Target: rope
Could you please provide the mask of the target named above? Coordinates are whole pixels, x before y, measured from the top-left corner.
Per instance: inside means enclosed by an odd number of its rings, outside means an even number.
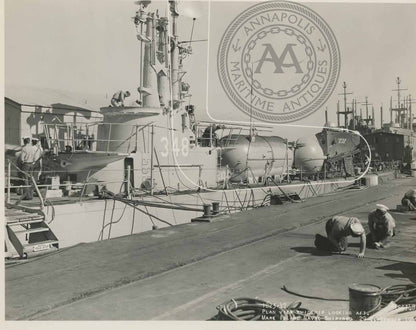
[[[52,213],[51,220],[46,224],[48,224],[52,223],[55,218],[55,213],[56,215],[55,209],[53,204],[50,200],[46,199],[45,199],[44,203],[47,208],[47,210],[49,210],[49,206],[51,207]],[[49,215],[49,211],[45,212],[43,212]]]
[[[155,216],[149,212],[143,210],[137,207],[135,204],[141,201],[134,201],[116,197],[115,194],[108,191],[103,191],[103,193],[106,197],[114,200],[114,204],[116,200],[117,201],[124,203],[147,215],[152,217],[153,218],[170,226],[174,226],[172,224]],[[143,204],[145,208],[148,205],[144,204]]]
[[[301,203],[304,201],[300,199],[301,200],[295,200],[288,195],[280,186],[274,179],[270,178],[269,178],[275,185],[280,191],[290,202],[295,203]]]
[[[376,312],[381,307],[385,307],[392,301],[399,305],[400,304],[408,305],[412,304],[416,304],[416,284],[410,284],[404,285],[401,284],[389,286],[379,291],[380,298],[378,302],[375,307],[370,310],[366,311],[360,319],[364,319]],[[323,298],[325,297],[310,296],[298,293],[288,289],[286,286],[282,286],[282,290],[290,294],[309,299],[321,300],[330,301],[349,301],[349,299]]]
[[[395,285],[389,286],[383,289],[380,293],[382,300],[382,306],[387,305],[391,300],[398,304],[405,304],[416,303],[416,284],[412,284],[404,285],[398,284],[400,285]]]
[[[131,228],[131,235],[133,234],[135,222],[135,211],[137,210],[133,209],[132,225]]]
[[[269,320],[274,321],[281,321],[312,320],[316,321],[323,320],[323,317],[312,311],[310,311],[304,308],[300,308],[301,304],[300,302],[295,302],[286,307],[280,306],[255,298],[234,298],[227,302],[218,306],[217,305],[218,315],[213,319],[218,320],[252,321],[258,320],[263,321]]]
[[[344,299],[328,298],[312,296],[305,295],[298,293],[295,292],[290,290],[284,285],[281,289],[286,292],[290,294],[309,299],[321,300],[330,301],[349,301],[348,299]]]
[[[111,221],[103,226],[99,234],[97,241],[103,238],[104,230],[107,226],[112,226],[112,225],[117,223],[121,221],[124,215],[124,213],[126,209],[127,205],[126,204],[123,210],[121,215],[117,221],[112,221],[113,215],[113,213],[112,214]],[[109,230],[108,239],[110,239],[111,233]],[[114,205],[113,207],[113,211],[114,211]],[[109,228],[111,229],[111,227]],[[115,201],[114,202],[115,204]]]
[[[230,207],[227,196],[225,191],[222,193],[224,193],[224,197],[227,205],[227,209],[230,215],[231,213]]]
[[[396,303],[405,303],[403,302],[409,303],[409,301],[414,301],[416,304],[416,284],[412,284],[404,285],[398,284],[400,285],[395,285],[389,286],[381,290],[379,293],[382,298],[381,301],[381,305],[386,305],[393,300]],[[305,298],[312,299],[330,301],[349,301],[348,299],[344,299],[328,298],[312,296],[301,294],[288,289],[286,286],[282,286],[282,290],[290,294]]]
[[[108,234],[108,239],[110,239],[111,235],[112,224],[113,222],[114,213],[116,201],[114,199],[113,201],[113,206],[111,215],[111,219],[109,223],[110,225],[110,226]],[[124,215],[124,212],[126,208],[126,205],[123,210],[122,215]],[[108,225],[105,225],[102,230],[104,230],[104,228]],[[121,220],[121,216],[120,219],[118,220]]]
[[[155,227],[155,224],[152,218],[152,216],[148,210],[147,206],[144,206],[145,209],[149,218],[152,223],[153,227]],[[135,208],[134,209],[135,211]]]
[[[241,206],[240,209],[242,211],[244,206],[241,200],[239,195],[238,190],[235,190],[235,193],[238,200]]]

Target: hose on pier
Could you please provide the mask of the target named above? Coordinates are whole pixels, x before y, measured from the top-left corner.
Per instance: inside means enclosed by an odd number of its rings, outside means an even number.
[[[281,306],[274,304],[255,298],[236,298],[217,306],[218,314],[213,320],[224,320],[247,321],[297,321],[295,320],[304,321],[308,320],[313,321],[318,321],[323,320],[323,317],[314,312],[300,307],[302,302],[294,302],[287,306]]]

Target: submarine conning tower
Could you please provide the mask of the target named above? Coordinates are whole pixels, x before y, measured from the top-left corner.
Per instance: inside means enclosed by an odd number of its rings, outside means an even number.
[[[103,122],[98,131],[98,145],[97,150],[129,153],[147,150],[137,142],[139,136],[152,134],[149,127],[154,124],[159,129],[166,129],[165,134],[169,134],[169,130],[174,129],[170,124],[166,115],[173,115],[172,110],[180,110],[179,119],[174,121],[174,125],[187,126],[186,133],[191,140],[195,140],[193,132],[189,130],[190,125],[182,125],[189,120],[189,115],[182,106],[184,99],[188,97],[189,85],[183,82],[182,59],[190,53],[191,49],[180,46],[177,34],[177,20],[179,16],[176,1],[169,1],[170,17],[160,17],[158,11],[152,12],[146,10],[150,1],[138,1],[140,7],[134,18],[137,40],[140,46],[139,65],[140,69],[139,76],[138,99],[126,100],[122,106],[112,106],[100,108],[104,116]]]

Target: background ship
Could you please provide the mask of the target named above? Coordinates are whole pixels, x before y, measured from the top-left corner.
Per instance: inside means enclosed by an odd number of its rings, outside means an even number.
[[[359,103],[354,98],[351,103],[347,103],[347,94],[352,94],[346,92],[346,83],[344,82],[344,91],[342,94],[344,97],[344,109],[340,110],[340,104],[338,101],[337,116],[337,124],[328,124],[325,126],[331,126],[343,129],[357,131],[365,138],[360,140],[356,138],[350,141],[348,138],[342,139],[340,131],[333,133],[338,136],[334,138],[328,136],[320,141],[326,142],[321,146],[332,144],[338,138],[345,142],[345,150],[338,148],[330,153],[329,148],[325,154],[335,156],[338,151],[344,154],[350,150],[352,150],[349,161],[350,167],[362,161],[369,146],[371,151],[371,166],[374,171],[379,171],[396,168],[406,173],[414,175],[416,152],[416,136],[415,131],[414,116],[412,112],[412,103],[414,103],[410,95],[401,95],[406,89],[400,88],[401,80],[398,76],[396,80],[397,88],[392,91],[397,92],[397,100],[390,99],[389,113],[390,115],[389,121],[385,122],[383,118],[383,106],[380,106],[380,126],[376,124],[374,106],[368,102],[367,96],[364,102]],[[344,125],[341,124],[343,115]],[[323,137],[321,132],[318,136]],[[363,110],[358,104],[364,107]],[[336,156],[331,159],[336,160]]]

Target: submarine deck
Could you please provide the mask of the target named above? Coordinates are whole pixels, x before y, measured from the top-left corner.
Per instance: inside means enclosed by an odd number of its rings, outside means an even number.
[[[326,255],[317,253],[313,245],[315,233],[324,234],[324,222],[336,213],[359,217],[366,225],[368,212],[373,209],[375,203],[384,203],[393,210],[406,190],[416,185],[416,178],[402,178],[371,188],[333,193],[291,204],[261,208],[219,218],[210,223],[191,223],[144,233],[70,247],[49,255],[5,266],[6,320],[199,320],[206,320],[216,315],[216,306],[232,298],[243,297],[257,297],[275,304],[302,301],[302,307],[340,317],[344,316],[348,309],[348,286],[354,283],[369,283],[383,287],[396,284],[416,283],[415,243],[416,227],[416,214],[391,212],[397,221],[398,233],[391,241],[390,247],[380,250],[366,250],[365,259],[357,259],[358,239],[350,239],[350,247],[345,255]],[[291,290],[307,295],[340,300],[330,301],[302,298],[286,293],[281,289],[284,285]]]

